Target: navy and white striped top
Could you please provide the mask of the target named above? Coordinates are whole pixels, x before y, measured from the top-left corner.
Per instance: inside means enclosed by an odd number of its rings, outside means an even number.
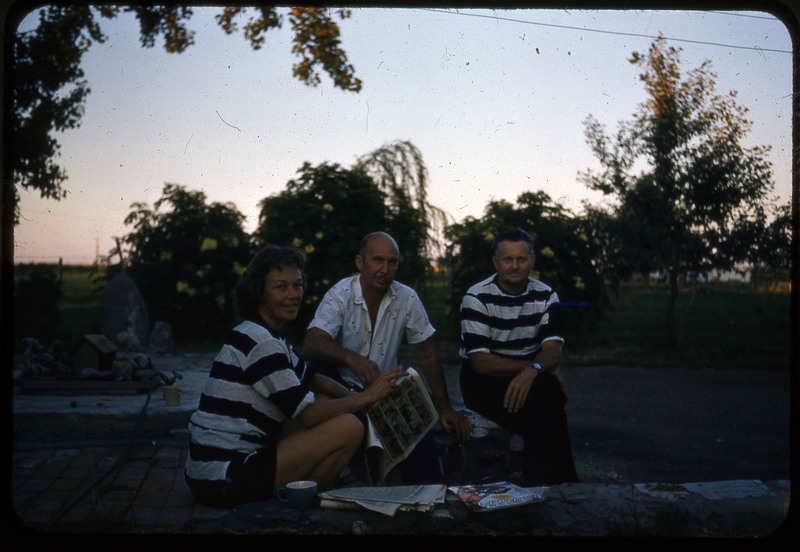
[[[491,353],[514,358],[532,359],[546,340],[558,340],[563,343],[558,312],[558,296],[548,285],[529,277],[526,291],[519,295],[510,295],[503,292],[497,284],[497,273],[491,277],[470,287],[462,301],[460,312],[461,322],[461,341],[460,356],[466,359],[472,353],[480,352]]]
[[[229,461],[241,455],[247,455],[264,446],[275,446],[285,420],[296,416],[316,399],[309,388],[313,373],[282,338],[263,325],[252,321],[245,321],[234,328],[214,361],[199,401],[198,410],[192,415],[189,425],[194,454],[187,457],[186,474],[192,479],[213,481],[224,480]]]

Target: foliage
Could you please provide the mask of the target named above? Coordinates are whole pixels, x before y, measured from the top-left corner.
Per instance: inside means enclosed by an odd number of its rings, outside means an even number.
[[[60,146],[52,135],[53,130],[61,132],[78,126],[83,113],[85,99],[90,90],[80,66],[81,57],[94,41],[101,42],[105,40],[94,18],[94,10],[86,6],[68,8],[51,6],[42,9],[39,15],[39,26],[36,32],[18,33],[13,37],[13,62],[9,90],[11,97],[12,110],[6,112],[14,137],[12,144],[13,154],[7,158],[15,161],[13,168],[13,183],[23,188],[39,190],[43,198],[62,199],[67,192],[60,186],[66,178],[65,172],[55,162]],[[105,7],[98,11],[105,17],[110,13]],[[15,187],[14,205],[19,197]],[[16,223],[19,215],[15,211],[14,216]]]
[[[219,337],[228,330],[236,318],[232,289],[251,257],[251,249],[248,236],[242,228],[244,217],[232,204],[213,203],[208,206],[204,192],[186,190],[182,185],[165,184],[161,198],[155,202],[153,210],[143,203],[134,203],[124,223],[133,227],[133,231],[124,237],[127,256],[125,263],[128,273],[137,285],[145,300],[151,319],[167,321],[171,324],[177,340]],[[169,211],[160,209],[169,205]],[[114,274],[110,267],[109,276]]]
[[[17,276],[14,287],[14,340],[18,343],[24,338],[31,337],[42,343],[49,343],[56,338],[56,330],[59,316],[58,303],[62,296],[62,285],[52,267],[41,265],[34,265],[28,266],[22,265],[17,268]]]
[[[100,29],[99,19],[113,19],[121,13],[133,13],[139,22],[141,46],[154,47],[157,38],[162,37],[165,50],[170,53],[181,53],[194,44],[194,32],[186,26],[193,15],[192,7],[176,5],[155,6],[144,4],[121,7],[57,4],[40,8],[38,25],[34,30],[12,34],[11,84],[11,109],[5,112],[13,129],[12,154],[6,157],[14,162],[10,168],[15,186],[2,200],[13,213],[4,213],[7,221],[18,220],[18,187],[38,190],[42,197],[60,200],[68,192],[62,187],[68,175],[57,163],[60,147],[53,133],[78,127],[84,111],[84,102],[91,89],[80,66],[82,56],[94,42],[104,43],[107,38]],[[315,7],[297,7],[288,10],[288,17],[294,32],[292,51],[301,60],[293,66],[293,74],[305,84],[315,86],[320,82],[320,68],[330,76],[334,85],[345,90],[359,92],[361,84],[340,45],[339,28],[333,19],[331,9]],[[275,6],[258,8],[226,7],[215,17],[221,28],[229,35],[239,30],[235,20],[247,12],[253,13],[243,28],[243,34],[255,50],[261,48],[265,31],[282,25],[283,17]],[[350,16],[350,10],[336,8],[335,12],[343,20]],[[18,11],[16,17],[27,15]]]
[[[309,277],[304,309],[293,326],[295,335],[300,332],[313,315],[317,304],[327,290],[340,279],[355,272],[354,260],[360,240],[370,232],[383,231],[393,236],[400,251],[398,279],[414,287],[422,285],[428,265],[428,254],[433,240],[431,228],[437,227],[436,217],[444,214],[426,201],[427,171],[420,153],[410,142],[397,142],[383,147],[361,158],[349,169],[327,164],[314,167],[307,163],[301,167],[299,179],[288,182],[286,190],[262,200],[259,226],[253,235],[256,245],[261,246],[269,243],[295,246],[304,250],[307,258],[306,272]]]
[[[397,241],[400,249],[400,259],[403,266],[403,279],[414,286],[421,284],[435,248],[441,247],[440,237],[448,220],[445,212],[427,201],[428,174],[421,153],[410,141],[399,141],[382,147],[360,158],[354,168],[366,172],[387,196],[389,218],[387,230]]]
[[[619,277],[630,276],[632,272],[660,271],[668,275],[671,291],[667,312],[669,339],[676,345],[674,304],[677,297],[679,276],[690,272],[704,274],[713,269],[728,270],[746,258],[741,253],[752,246],[755,235],[733,231],[736,221],[744,220],[764,203],[773,185],[771,169],[765,157],[769,147],[746,148],[741,144],[751,125],[745,117],[747,109],[735,104],[735,91],[724,97],[715,94],[715,76],[708,61],[683,76],[679,69],[679,49],[665,47],[663,38],[653,42],[646,56],[635,52],[629,61],[644,68],[640,76],[649,97],[639,108],[631,122],[622,122],[615,138],[609,138],[599,123],[590,115],[586,120],[586,138],[602,167],[599,173],[588,171],[580,177],[591,188],[616,197],[618,201],[611,219],[605,220],[605,230],[613,239],[607,244],[606,259],[624,259],[617,267]],[[638,174],[633,171],[643,165],[644,169]]]
[[[299,177],[288,182],[285,190],[260,201],[259,225],[253,235],[254,244],[258,247],[270,244],[294,246],[304,251],[307,258],[305,272],[309,276],[304,300],[305,306],[295,326],[305,329],[305,322],[309,320],[322,296],[333,283],[355,272],[354,260],[361,238],[370,232],[388,229],[388,214],[385,195],[366,174],[359,170],[342,168],[338,165],[323,164],[315,167],[306,162],[299,172]]]
[[[734,222],[730,234],[731,238],[725,245],[727,254],[736,259],[742,260],[752,267],[753,274],[786,272],[790,269],[792,256],[791,247],[791,225],[792,221],[791,205],[772,206],[772,219],[768,223],[766,210],[761,206],[757,206],[749,212],[738,217]]]
[[[607,286],[594,261],[601,243],[592,233],[592,227],[586,219],[574,215],[564,207],[552,201],[545,192],[525,192],[518,197],[516,206],[504,201],[492,201],[487,205],[484,216],[478,219],[469,216],[464,222],[447,226],[446,235],[451,244],[448,248],[447,263],[452,269],[452,287],[449,301],[450,313],[456,318],[464,292],[471,286],[495,273],[491,260],[491,242],[499,232],[519,227],[527,231],[534,237],[536,260],[532,276],[552,287],[558,293],[559,299],[564,305],[564,329],[566,334],[574,337],[583,335],[599,321],[609,303]]]
[[[564,361],[568,367],[605,366],[626,366],[644,368],[719,369],[755,369],[759,370],[786,369],[790,363],[794,329],[790,315],[791,295],[788,282],[784,280],[779,291],[757,289],[743,283],[712,282],[701,285],[694,307],[690,307],[689,293],[682,293],[677,303],[679,330],[684,339],[679,350],[669,350],[663,333],[665,301],[669,291],[665,285],[656,283],[646,286],[623,283],[616,294],[611,295],[611,306],[604,321],[580,340],[569,339]],[[56,337],[67,342],[71,337],[93,332],[75,329],[99,327],[102,315],[96,293],[88,283],[92,268],[64,266],[63,298],[59,305],[59,324],[63,331]],[[445,364],[459,364],[455,343],[442,343],[443,339],[458,340],[457,321],[443,319],[441,307],[449,296],[450,282],[445,270],[428,274],[428,298],[424,304],[437,331],[439,352]],[[219,342],[182,343],[181,351],[216,352]],[[21,277],[28,265],[19,265],[17,273]],[[64,308],[67,302],[88,308]]]

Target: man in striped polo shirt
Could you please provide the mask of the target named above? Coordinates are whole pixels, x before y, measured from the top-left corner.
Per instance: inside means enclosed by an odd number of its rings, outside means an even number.
[[[558,368],[562,355],[563,339],[560,326],[557,293],[547,285],[529,276],[535,261],[533,238],[525,231],[518,229],[500,233],[492,243],[492,261],[497,272],[492,276],[472,286],[461,301],[461,344],[460,355],[464,359],[460,379],[462,394],[467,407],[511,431],[524,436],[522,484],[528,486],[551,485],[578,480],[569,441],[565,409],[566,396],[563,390],[563,379]]]

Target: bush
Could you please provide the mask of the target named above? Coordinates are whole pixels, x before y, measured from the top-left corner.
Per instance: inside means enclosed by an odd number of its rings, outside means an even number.
[[[55,339],[58,320],[58,303],[62,295],[62,288],[61,283],[52,267],[45,265],[21,265],[16,269],[18,274],[14,287],[14,338],[15,344],[19,344],[23,338],[30,337],[37,339],[40,343],[49,343]]]

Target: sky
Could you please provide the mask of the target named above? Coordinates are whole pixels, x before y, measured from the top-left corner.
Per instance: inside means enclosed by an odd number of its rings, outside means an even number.
[[[578,214],[584,201],[597,205],[607,200],[581,183],[579,173],[600,168],[584,136],[586,116],[592,115],[613,135],[620,121],[629,121],[646,97],[638,67],[627,61],[633,51],[645,52],[659,33],[678,49],[684,73],[710,59],[719,95],[735,91],[752,124],[745,146],[769,145],[777,202],[788,203],[791,197],[791,40],[785,25],[766,12],[703,11],[455,10],[380,8],[353,9],[351,18],[340,22],[342,46],[364,87],[358,94],[335,88],[326,74],[318,87],[309,87],[292,77],[291,31],[287,20],[282,29],[268,31],[264,48],[254,52],[241,34],[226,35],[213,19],[219,8],[197,8],[189,27],[195,31],[195,44],[182,54],[167,54],[159,41],[153,49],[139,46],[137,21],[131,14],[100,22],[108,41],[91,47],[82,64],[91,89],[80,128],[57,134],[68,194],[62,201],[40,199],[38,193],[21,190],[21,223],[15,230],[15,263],[58,262],[88,265],[114,248],[114,239],[132,231],[123,221],[135,202],[157,202],[166,182],[205,192],[208,202],[232,202],[246,218],[245,231],[252,232],[258,226],[258,202],[283,190],[304,163],[352,166],[356,159],[388,143],[407,139],[421,151],[429,175],[429,202],[445,210],[455,221],[482,216],[488,200],[514,201],[523,192],[541,190]],[[30,28],[35,19],[23,20],[19,30]]]

